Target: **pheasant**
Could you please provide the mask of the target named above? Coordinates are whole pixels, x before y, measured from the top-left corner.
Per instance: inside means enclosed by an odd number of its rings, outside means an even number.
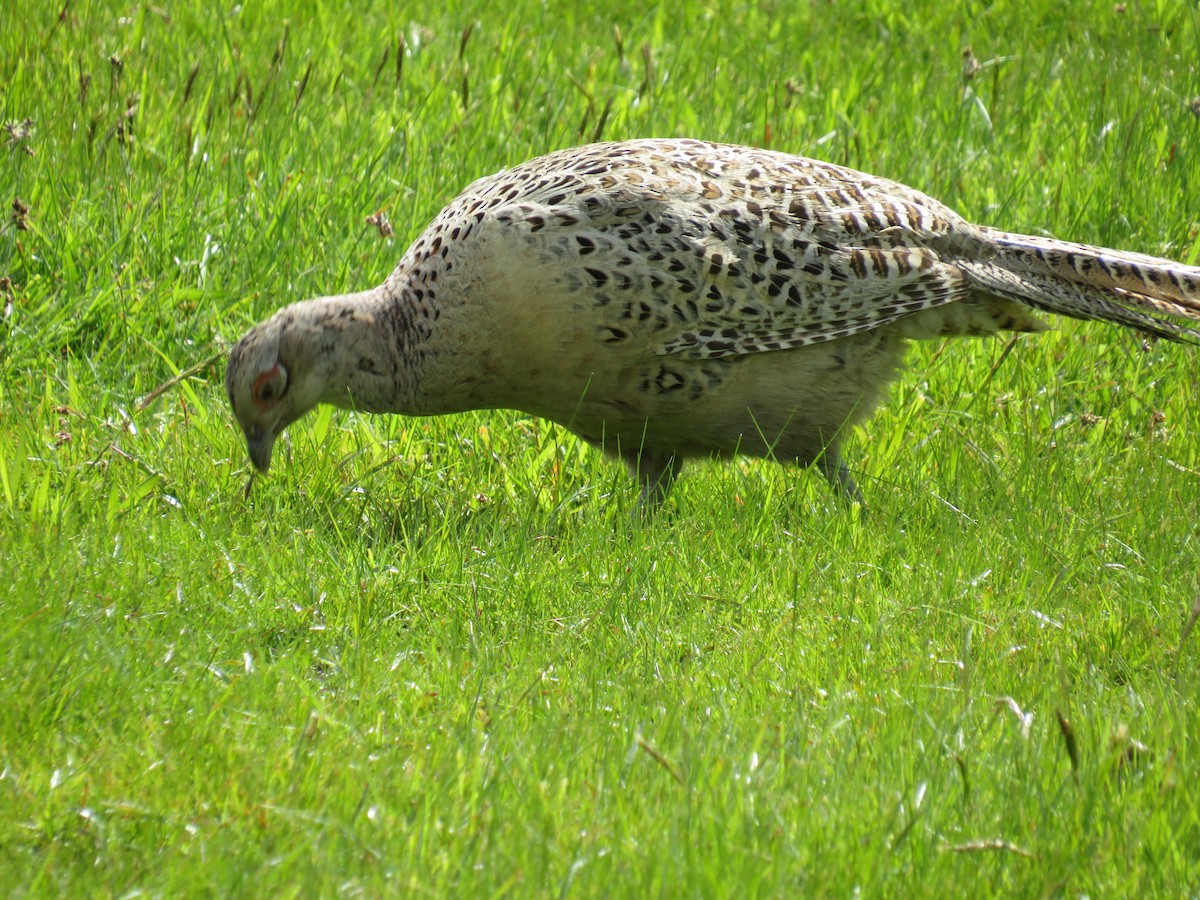
[[[863,499],[839,451],[844,435],[882,402],[910,340],[1044,330],[1036,311],[1114,322],[1162,338],[1196,342],[1200,317],[1200,269],[1158,258],[974,226],[940,202],[906,185],[821,161],[766,150],[688,140],[638,140],[594,144],[551,153],[472,183],[432,221],[383,284],[372,290],[293,303],[249,331],[230,353],[225,386],[255,469],[266,472],[278,434],[320,402],[369,412],[435,415],[475,409],[510,408],[555,421],[625,464],[639,485],[643,510],[661,505],[687,457],[744,454],[817,466],[834,488],[855,501]]]

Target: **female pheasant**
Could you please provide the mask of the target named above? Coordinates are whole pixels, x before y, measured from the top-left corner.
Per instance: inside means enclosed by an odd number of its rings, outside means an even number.
[[[225,385],[255,468],[266,472],[278,433],[321,402],[373,412],[433,415],[473,409],[510,408],[553,420],[625,463],[640,485],[644,508],[660,505],[687,456],[746,454],[817,465],[833,485],[854,499],[862,499],[838,451],[843,435],[881,402],[909,340],[1044,329],[1034,310],[1115,322],[1159,337],[1195,341],[1200,332],[1174,319],[1200,321],[1200,269],[1153,257],[1004,232],[971,224],[933,198],[904,185],[820,161],[757,149],[687,140],[641,140],[588,145],[550,154],[474,182],[435,218],[380,287],[364,292],[291,304],[248,332],[231,351]]]

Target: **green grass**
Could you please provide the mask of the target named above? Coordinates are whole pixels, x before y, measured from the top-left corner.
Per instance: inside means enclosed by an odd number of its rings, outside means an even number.
[[[143,408],[139,401],[288,301],[377,284],[436,211],[470,180],[538,153],[592,139],[679,134],[788,149],[867,169],[923,188],[977,221],[1196,261],[1200,247],[1200,121],[1188,105],[1200,91],[1200,14],[1188,3],[881,3],[489,3],[110,3],[79,1],[9,16],[0,34],[0,274],[6,308],[0,328],[0,880],[14,895],[689,895],[1183,895],[1200,886],[1200,635],[1183,636],[1200,588],[1200,354],[1103,326],[1069,323],[1033,339],[917,346],[889,405],[852,439],[847,455],[872,509],[858,518],[812,475],[757,461],[689,466],[663,516],[641,528],[628,520],[636,493],[622,472],[552,425],[503,411],[420,421],[323,412],[293,427],[271,474],[243,501],[247,462],[225,402],[221,364],[201,369]],[[388,240],[363,220],[382,210],[396,229]],[[964,82],[964,45],[983,67]]]

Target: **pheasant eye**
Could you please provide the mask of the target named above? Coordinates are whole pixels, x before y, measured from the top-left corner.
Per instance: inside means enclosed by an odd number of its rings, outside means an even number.
[[[251,396],[253,400],[260,408],[264,410],[284,393],[287,383],[286,370],[277,363],[269,369],[259,374],[253,383],[251,389]]]

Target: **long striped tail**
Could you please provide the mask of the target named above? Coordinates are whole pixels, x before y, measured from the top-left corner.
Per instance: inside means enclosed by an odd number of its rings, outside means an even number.
[[[1187,323],[1200,323],[1200,268],[1152,256],[981,228],[976,252],[958,263],[980,289],[1045,311],[1080,319],[1109,321],[1170,340],[1200,342],[1200,329]]]

